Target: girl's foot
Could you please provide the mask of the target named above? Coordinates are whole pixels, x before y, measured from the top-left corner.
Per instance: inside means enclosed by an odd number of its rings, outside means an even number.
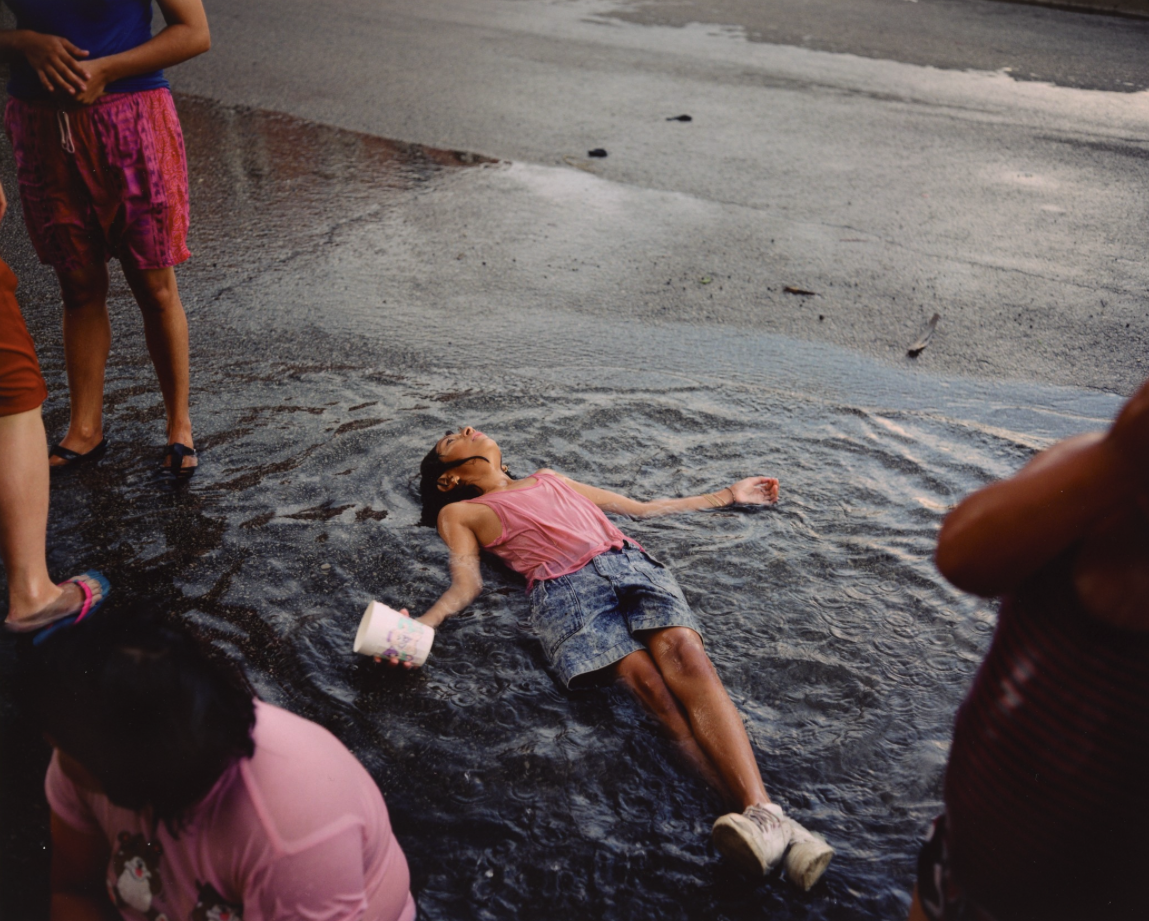
[[[105,599],[109,590],[107,582],[99,572],[89,571],[60,583],[61,593],[59,597],[39,611],[17,619],[8,618],[3,623],[7,630],[18,633],[30,633],[68,618],[82,619],[94,611]]]
[[[804,891],[808,891],[821,877],[834,855],[834,850],[821,836],[810,832],[794,820],[786,818],[790,831],[790,846],[784,858],[784,866],[787,876]]]
[[[713,838],[715,845],[720,852],[750,873],[765,875],[782,861],[788,877],[801,888],[808,891],[821,877],[834,855],[834,850],[821,838],[786,816],[777,804],[754,804],[740,814],[733,813],[720,817],[714,825]]]
[[[176,478],[187,478],[193,475],[198,465],[198,455],[194,445],[190,423],[175,426],[169,425],[168,432],[168,441],[162,464],[164,472],[172,473]]]
[[[766,875],[780,863],[790,841],[790,826],[780,806],[772,803],[750,805],[741,813],[732,813],[722,816],[714,823],[712,834],[715,847],[726,857],[753,875]]]
[[[103,455],[107,443],[101,432],[90,436],[74,436],[69,431],[60,443],[53,445],[49,453],[49,466],[54,469],[77,466],[87,462],[96,460]]]
[[[195,449],[178,442],[167,446],[164,457],[163,468],[164,472],[170,473],[178,479],[186,479],[191,477],[195,472],[198,466],[198,454]]]

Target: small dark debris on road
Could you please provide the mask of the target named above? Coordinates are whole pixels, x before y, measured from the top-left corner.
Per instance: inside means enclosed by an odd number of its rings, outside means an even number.
[[[594,158],[604,158],[608,156],[608,152],[602,148],[596,148],[588,151],[588,156]]]
[[[783,289],[784,292],[790,294],[804,296],[817,296],[817,292],[810,290],[794,286],[785,286]]]
[[[936,328],[937,324],[940,319],[940,314],[935,313],[929,321],[919,338],[908,349],[906,354],[910,357],[917,357],[920,353],[928,344]]]
[[[674,121],[686,123],[692,121],[692,116],[686,114],[682,114],[677,116],[669,117],[665,120],[670,121]]]

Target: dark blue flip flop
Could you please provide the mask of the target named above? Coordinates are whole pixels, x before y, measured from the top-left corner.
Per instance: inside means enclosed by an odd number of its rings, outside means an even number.
[[[164,458],[171,457],[170,465],[162,465],[163,472],[172,474],[176,479],[187,479],[194,475],[199,465],[184,466],[184,458],[198,458],[198,451],[181,443],[174,443],[166,447]]]
[[[84,596],[84,601],[79,612],[66,615],[49,623],[37,631],[32,639],[33,645],[39,645],[57,631],[87,619],[97,611],[107,599],[111,591],[110,583],[103,574],[95,570],[90,570],[80,575],[66,580],[59,585],[74,583],[80,588]],[[82,579],[85,577],[96,582],[100,588],[100,597],[95,599],[95,594]]]
[[[49,451],[49,457],[54,456],[61,458],[65,463],[49,467],[52,472],[61,472],[72,469],[97,460],[105,453],[107,446],[107,440],[105,436],[94,448],[85,453],[80,453],[64,447],[59,444],[53,445]]]

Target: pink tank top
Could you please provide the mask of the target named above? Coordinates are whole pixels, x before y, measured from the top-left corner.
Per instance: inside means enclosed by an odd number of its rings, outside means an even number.
[[[580,570],[594,557],[607,550],[621,548],[627,539],[606,517],[598,507],[554,474],[538,472],[534,474],[536,485],[487,494],[467,501],[485,505],[494,511],[502,523],[502,535],[485,546],[528,580],[528,591],[540,580],[554,578]]]

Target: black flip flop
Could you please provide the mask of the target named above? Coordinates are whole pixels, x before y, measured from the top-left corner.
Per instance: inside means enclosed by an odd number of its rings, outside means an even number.
[[[174,443],[166,447],[164,458],[171,457],[170,465],[162,465],[162,469],[165,473],[169,473],[177,479],[188,479],[193,476],[198,468],[198,465],[185,467],[183,463],[185,458],[198,458],[198,451],[181,443]]]
[[[56,472],[67,470],[98,460],[105,453],[107,446],[107,440],[105,436],[94,448],[82,454],[57,444],[52,446],[49,451],[49,457],[54,456],[60,457],[65,463],[58,465],[52,465],[49,470]]]

